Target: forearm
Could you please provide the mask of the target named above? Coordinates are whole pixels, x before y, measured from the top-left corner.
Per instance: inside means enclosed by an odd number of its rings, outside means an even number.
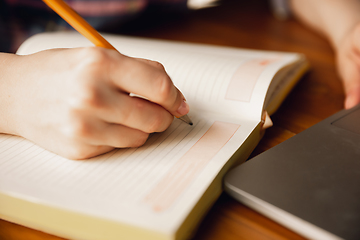
[[[296,17],[297,17],[306,24],[326,36],[334,48],[338,48],[342,41],[345,35],[349,33],[354,28],[356,24],[360,22],[360,1],[356,0],[291,0],[291,7]]]

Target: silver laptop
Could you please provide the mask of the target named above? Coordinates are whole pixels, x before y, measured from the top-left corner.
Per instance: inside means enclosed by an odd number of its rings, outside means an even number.
[[[239,201],[298,233],[310,239],[360,239],[360,105],[348,110],[344,110],[328,118],[282,143],[268,150],[230,171],[226,176],[224,180],[225,191]]]

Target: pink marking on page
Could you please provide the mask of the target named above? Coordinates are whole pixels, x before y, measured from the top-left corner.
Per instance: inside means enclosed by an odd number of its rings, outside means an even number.
[[[150,204],[155,212],[161,212],[169,208],[192,183],[211,160],[232,137],[241,125],[231,123],[221,122],[214,122],[204,135],[183,155],[153,189],[148,193],[143,202]]]
[[[255,86],[261,73],[271,64],[275,62],[280,60],[280,58],[273,58],[271,59],[255,59],[248,62],[240,66],[236,71],[229,83],[225,97],[225,99],[245,102],[249,102],[250,100]]]

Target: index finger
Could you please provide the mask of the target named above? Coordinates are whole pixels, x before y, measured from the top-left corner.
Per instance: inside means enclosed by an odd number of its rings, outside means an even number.
[[[170,112],[173,115],[177,117],[183,116],[189,112],[189,107],[183,95],[174,85],[172,81],[160,63],[143,61],[125,56],[117,53],[119,55],[110,68],[110,78],[115,84],[118,87],[123,91],[142,96],[150,101],[160,105]]]

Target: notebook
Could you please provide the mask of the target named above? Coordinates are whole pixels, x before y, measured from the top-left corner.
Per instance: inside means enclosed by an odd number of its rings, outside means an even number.
[[[243,164],[231,170],[225,177],[225,190],[236,199],[294,231],[310,239],[360,239],[360,105],[348,110],[344,110],[328,118],[284,142],[266,151]]]
[[[265,111],[272,114],[282,102],[286,96],[308,67],[305,57],[301,54],[241,49],[112,35],[103,35],[108,41],[122,53],[129,56],[145,58],[161,62],[177,87],[184,93],[191,109],[189,115],[195,125],[191,126],[176,118],[165,132],[152,134],[142,147],[136,148],[117,149],[101,156],[83,161],[77,161],[63,158],[21,137],[0,134],[0,218],[69,239],[105,240],[132,239],[186,239],[190,238],[203,217],[222,191],[222,177],[232,165],[246,160],[260,139],[264,128],[267,124]],[[22,44],[17,53],[22,56],[47,49],[92,46],[90,42],[78,33],[68,32],[60,32],[35,35]]]

